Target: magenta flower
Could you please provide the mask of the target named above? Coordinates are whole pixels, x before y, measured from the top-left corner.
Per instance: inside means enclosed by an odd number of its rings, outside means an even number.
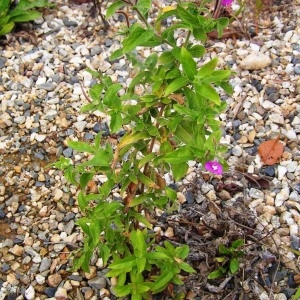
[[[216,161],[209,161],[205,163],[204,166],[205,169],[210,172],[217,175],[221,175],[223,172],[223,168],[221,164]]]
[[[231,5],[233,2],[233,0],[221,0],[221,5],[224,6],[231,6]]]

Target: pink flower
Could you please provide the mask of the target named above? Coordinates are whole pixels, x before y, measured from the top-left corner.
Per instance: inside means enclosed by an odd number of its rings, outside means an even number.
[[[221,5],[224,6],[231,6],[231,5],[233,2],[233,0],[221,0]]]
[[[223,172],[223,168],[221,164],[216,161],[209,161],[205,163],[204,166],[205,169],[210,172],[217,175],[221,175]]]

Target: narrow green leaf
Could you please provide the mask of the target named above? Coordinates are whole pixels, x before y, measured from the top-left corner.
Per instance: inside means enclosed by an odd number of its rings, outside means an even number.
[[[221,277],[225,274],[221,271],[223,270],[219,268],[218,269],[210,273],[209,272],[208,279],[216,279]]]
[[[153,284],[152,288],[151,290],[155,293],[157,293],[165,289],[167,285],[172,279],[174,275],[173,273],[167,270],[168,271],[164,271],[156,280]]]
[[[111,118],[110,125],[110,129],[112,133],[117,133],[122,127],[123,122],[122,117],[120,112],[116,111],[110,114]]]
[[[4,35],[12,31],[15,25],[15,23],[13,22],[12,22],[5,24],[6,25],[0,27],[0,36]]]
[[[189,273],[196,273],[196,271],[188,264],[184,262],[183,262],[179,264],[179,267],[183,270]]]
[[[78,204],[81,211],[85,211],[84,210],[87,206],[88,205],[88,201],[87,201],[83,192],[84,191],[79,191],[79,193],[77,197]]]
[[[153,160],[155,157],[156,156],[155,153],[152,152],[152,153],[147,154],[146,156],[141,159],[138,163],[138,168],[140,169],[147,163]]]
[[[89,94],[91,97],[93,101],[99,101],[101,99],[101,95],[104,87],[102,84],[97,84],[93,85],[93,87],[89,89]]]
[[[141,257],[145,254],[146,250],[146,244],[144,235],[142,231],[140,230],[133,230],[132,232],[131,230],[130,239],[131,243],[134,249],[134,253],[137,257]]]
[[[119,297],[124,297],[130,294],[131,292],[131,287],[129,285],[125,285],[123,286],[117,286],[113,287],[113,290],[116,296]]]
[[[182,47],[181,50],[181,62],[183,69],[189,80],[193,81],[194,78],[197,72],[196,63],[193,58],[191,54],[185,49],[187,48]]]
[[[40,12],[34,11],[30,11],[26,12],[20,12],[20,15],[19,12],[15,12],[16,15],[10,14],[11,15],[10,20],[12,22],[18,23],[21,22],[26,22],[35,20],[39,18],[42,14]]]
[[[125,2],[121,0],[118,0],[114,2],[107,8],[106,14],[106,18],[108,18],[115,14],[117,10],[118,10],[122,7],[124,6]]]
[[[81,173],[79,184],[80,182],[80,188],[83,189],[84,189],[92,178],[93,178],[94,174],[95,173],[87,172],[82,174]]]
[[[200,78],[204,78],[209,75],[211,75],[214,71],[217,65],[218,61],[218,59],[217,58],[213,58],[207,63],[201,67],[197,74],[198,77]]]
[[[230,272],[233,274],[237,272],[239,268],[239,262],[237,258],[232,258],[230,261]]]
[[[114,84],[110,86],[109,87],[105,93],[104,97],[103,98],[103,103],[112,109],[117,109],[121,108],[121,102],[119,97],[118,94],[117,94],[122,87],[122,85],[120,84]]]
[[[167,87],[165,91],[164,96],[167,96],[183,87],[187,85],[189,81],[187,77],[180,77],[171,82]]]
[[[135,260],[135,256],[131,255],[132,256],[126,257],[123,259],[121,259],[112,263],[108,266],[110,269],[115,270],[119,269],[119,270],[132,268],[136,264]]]
[[[175,200],[177,198],[177,194],[176,191],[166,186],[165,189],[166,196],[172,200]]]
[[[233,241],[231,245],[232,247],[232,248],[236,249],[244,245],[244,240],[242,239],[238,239],[234,241]]]
[[[219,253],[223,254],[227,254],[230,255],[231,253],[231,252],[224,244],[220,244],[218,249]]]
[[[138,46],[141,45],[151,39],[154,35],[154,31],[149,29],[147,30],[143,28],[139,27],[137,27],[129,34],[128,38],[124,39],[123,44],[123,53],[125,53],[129,52],[134,49]]]
[[[221,100],[219,95],[215,89],[209,84],[205,83],[201,83],[199,84],[195,84],[196,92],[201,96],[206,98],[219,105],[221,104]]]
[[[69,147],[79,152],[86,152],[94,154],[96,152],[96,148],[94,146],[87,143],[86,142],[76,141],[69,140],[67,143]]]

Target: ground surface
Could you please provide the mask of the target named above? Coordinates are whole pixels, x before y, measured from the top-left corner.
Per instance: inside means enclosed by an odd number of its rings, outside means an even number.
[[[299,163],[300,115],[299,95],[300,87],[300,6],[296,1],[275,1],[270,12],[260,19],[257,37],[251,20],[246,19],[236,27],[227,40],[210,40],[207,44],[208,50],[207,57],[219,56],[220,66],[228,65],[236,72],[231,81],[235,91],[232,97],[224,99],[228,102],[228,110],[220,116],[224,124],[223,142],[229,143],[228,162],[231,169],[221,177],[215,178],[203,172],[198,164],[192,164],[187,178],[177,184],[180,211],[171,214],[165,213],[158,219],[162,232],[162,239],[170,239],[176,244],[188,243],[191,250],[189,261],[199,272],[187,278],[184,287],[174,287],[174,294],[182,292],[189,299],[290,299],[299,284],[299,260],[294,250],[299,250],[300,200],[300,167]],[[86,101],[81,86],[87,88],[94,81],[85,70],[88,66],[106,73],[126,86],[131,72],[124,59],[110,64],[108,57],[119,45],[114,38],[116,29],[123,21],[117,17],[109,22],[113,25],[106,33],[90,14],[90,6],[59,2],[57,9],[46,11],[43,19],[36,21],[33,26],[8,36],[0,48],[0,276],[0,299],[113,299],[110,289],[110,282],[104,278],[105,270],[96,256],[92,263],[91,274],[69,271],[69,253],[80,246],[83,237],[74,223],[80,216],[76,201],[76,190],[68,186],[61,172],[45,167],[62,155],[78,162],[82,157],[66,146],[66,138],[90,140],[101,130],[106,130],[105,119],[95,115],[83,115],[78,111]],[[208,281],[206,276],[217,267],[215,260],[219,243],[228,245],[240,237],[246,242],[239,272],[234,276]],[[283,156],[277,164],[267,167],[262,165],[257,155],[257,147],[262,141],[278,136],[285,144]],[[258,51],[270,58],[270,62],[253,71],[249,67],[241,68],[248,54]],[[168,297],[166,293],[156,298]]]

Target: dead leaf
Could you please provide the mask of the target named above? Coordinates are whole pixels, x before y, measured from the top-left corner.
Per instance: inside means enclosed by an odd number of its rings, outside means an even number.
[[[177,102],[178,104],[183,105],[185,101],[183,96],[181,95],[183,94],[171,94],[170,93],[169,98]]]
[[[284,149],[284,145],[279,139],[279,135],[276,139],[265,141],[260,144],[258,148],[258,153],[260,157],[262,162],[266,165],[273,165],[277,163],[278,159],[282,156]]]

